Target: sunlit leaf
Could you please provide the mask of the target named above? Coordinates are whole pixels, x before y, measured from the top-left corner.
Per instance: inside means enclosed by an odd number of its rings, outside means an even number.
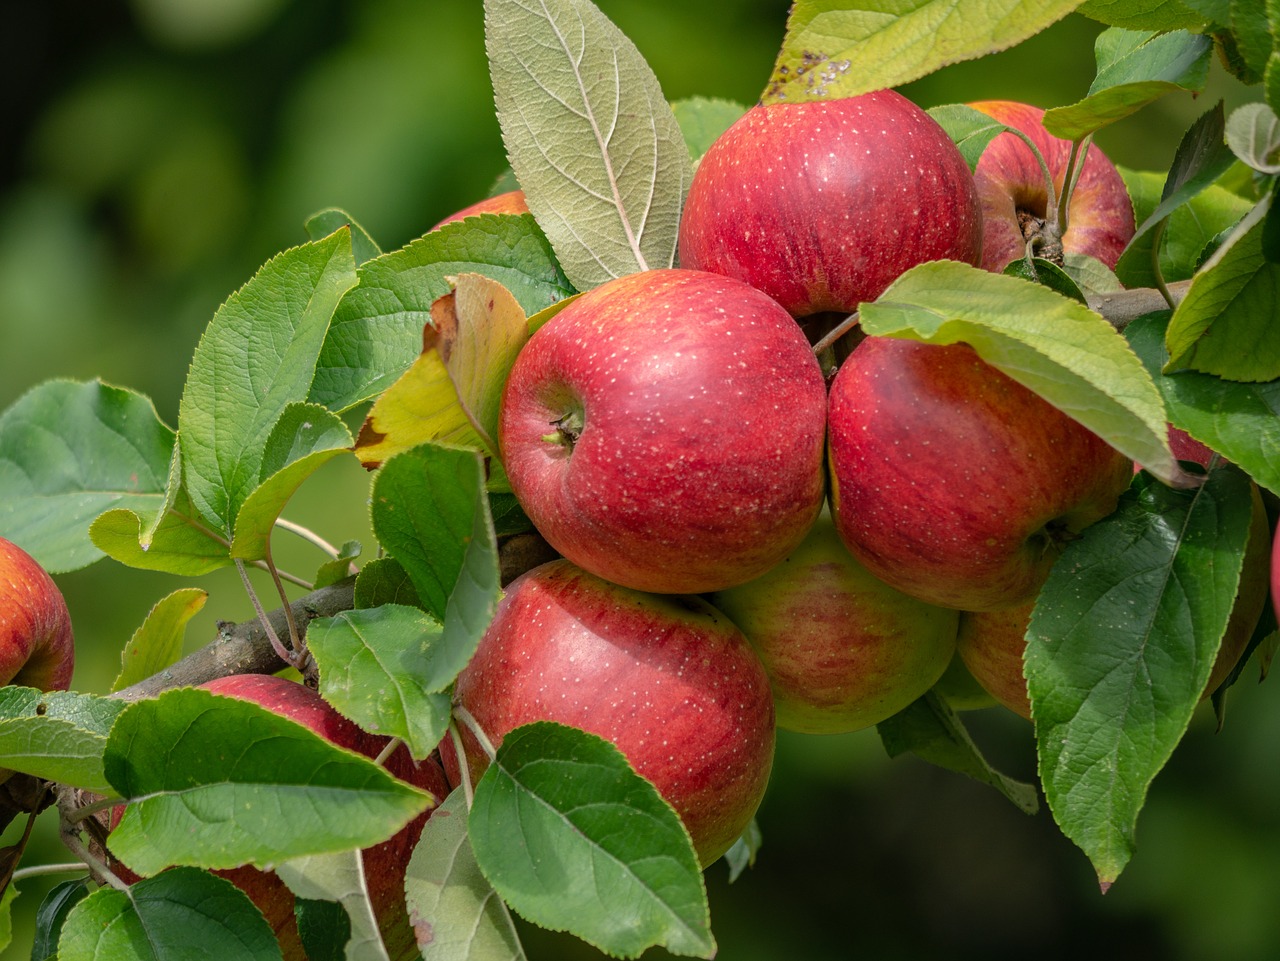
[[[135,632],[121,654],[122,669],[112,685],[111,691],[118,691],[158,673],[173,664],[181,655],[186,627],[190,619],[203,608],[208,596],[206,591],[196,588],[185,588],[173,592],[155,604],[140,627]]]
[[[531,210],[550,241],[567,276],[578,290],[590,289],[614,277],[646,269],[670,267],[674,262],[681,207],[691,178],[691,163],[684,137],[651,69],[634,44],[588,0],[547,0],[535,6],[512,0],[485,0],[485,37],[498,117],[507,154]]]
[[[1003,50],[1031,37],[1071,12],[1081,0],[797,0],[791,7],[784,41],[762,100],[769,101],[799,101],[850,96],[879,89],[896,87],[948,65]]]

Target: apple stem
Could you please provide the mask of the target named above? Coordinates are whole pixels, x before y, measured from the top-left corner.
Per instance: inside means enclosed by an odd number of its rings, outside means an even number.
[[[449,733],[458,762],[461,783],[467,807],[469,812],[473,804],[474,793],[462,738],[461,733],[456,724],[452,720],[449,726]]]
[[[249,579],[243,560],[236,558],[235,565],[241,576],[242,582],[273,649],[284,663],[294,665],[294,655],[285,648],[269,620],[260,600]]]
[[[390,757],[404,742],[403,738],[397,737],[392,737],[373,761],[380,766],[384,766]]]
[[[305,643],[299,630],[288,596],[273,560],[271,541],[269,535],[264,542],[264,559],[282,605],[289,633],[291,650],[293,651],[293,662],[295,666],[300,668],[306,654]]]
[[[476,738],[485,753],[492,762],[496,757],[496,750],[493,744],[469,710],[459,704],[455,704],[453,708],[454,716],[464,724]]]
[[[548,443],[567,447],[571,452],[584,429],[584,418],[581,409],[572,409],[550,423],[556,431],[542,436],[542,440]]]
[[[1060,237],[1067,232],[1069,221],[1069,202],[1084,166],[1084,160],[1092,140],[1092,133],[1079,140],[1072,142],[1068,163],[1064,176],[1064,184],[1058,204],[1057,220]]]
[[[855,311],[838,324],[814,344],[812,350],[815,356],[819,356],[832,347],[839,340],[855,328],[859,321],[859,313]]]

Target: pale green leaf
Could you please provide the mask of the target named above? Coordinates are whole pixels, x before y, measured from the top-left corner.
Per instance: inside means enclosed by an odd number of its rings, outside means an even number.
[[[485,0],[485,36],[497,111],[507,154],[533,215],[548,237],[567,276],[578,290],[588,290],[616,276],[674,264],[681,207],[691,179],[691,162],[683,135],[652,71],[635,45],[588,0],[546,0],[536,6],[513,0]]]
[[[1269,174],[1280,173],[1280,119],[1272,108],[1264,103],[1252,103],[1241,106],[1232,112],[1226,127],[1226,140],[1234,154],[1250,167],[1262,173]]]
[[[1164,407],[1157,389],[1124,339],[1108,322],[1082,305],[1040,286],[952,261],[937,261],[916,266],[905,273],[875,301],[861,307],[861,327],[869,334],[904,337],[935,344],[968,343],[986,361],[1067,414],[1120,451],[1169,482],[1185,483],[1187,479],[1168,448]]]
[[[206,591],[196,588],[185,588],[173,592],[155,604],[140,627],[135,632],[121,654],[122,669],[110,688],[113,692],[119,691],[158,673],[176,662],[181,655],[186,627],[190,619],[203,608],[208,596]]]
[[[370,899],[363,861],[359,849],[345,851],[287,860],[277,866],[276,872],[296,897],[309,900],[332,901],[341,905],[350,920],[350,936],[344,948],[345,961],[390,961]]]
[[[507,907],[479,869],[467,835],[468,813],[462,789],[457,789],[434,811],[409,862],[405,878],[408,909],[418,935],[423,961],[525,961],[526,957]]]
[[[696,163],[716,139],[747,111],[747,107],[742,104],[722,98],[692,97],[675,101],[670,105],[679,124],[692,160]]]
[[[762,100],[791,102],[851,96],[884,88],[897,87],[952,63],[973,59],[1014,46],[1069,14],[1081,0],[798,0],[791,6],[786,35]]]

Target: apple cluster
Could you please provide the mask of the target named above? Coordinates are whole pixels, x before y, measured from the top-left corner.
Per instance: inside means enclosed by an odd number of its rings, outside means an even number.
[[[642,271],[606,283],[571,301],[533,334],[514,364],[502,400],[498,443],[512,490],[534,526],[562,557],[512,583],[474,659],[458,680],[455,696],[494,743],[519,724],[545,719],[571,724],[612,740],[682,815],[704,865],[721,855],[749,822],[765,791],[777,727],[808,733],[846,732],[874,725],[909,705],[963,663],[993,698],[1027,714],[1021,658],[1027,617],[1064,542],[1113,511],[1136,468],[1103,439],[983,361],[973,349],[862,335],[832,376],[823,376],[805,320],[833,312],[848,316],[916,264],[947,258],[998,271],[1029,252],[1089,255],[1112,267],[1135,228],[1130,200],[1115,167],[1091,146],[1068,204],[1057,208],[1071,146],[1044,131],[1037,108],[1004,101],[973,105],[1026,137],[1005,132],[993,139],[973,172],[935,120],[898,93],[884,91],[847,99],[756,106],[719,137],[697,165],[680,226],[678,268]],[[477,775],[487,756],[470,740],[466,759]],[[447,769],[460,763],[444,745]]]

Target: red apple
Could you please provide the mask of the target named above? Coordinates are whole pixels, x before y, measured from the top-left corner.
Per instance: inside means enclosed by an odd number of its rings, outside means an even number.
[[[797,550],[761,577],[708,598],[741,629],[763,662],[772,686],[779,727],[803,733],[841,733],[869,727],[908,706],[938,681],[954,655],[958,612],[930,605],[893,589],[869,573],[844,547],[828,514],[823,514]]]
[[[999,272],[1011,261],[1024,257],[1030,232],[1044,230],[1048,214],[1048,193],[1044,173],[1031,150],[1019,137],[1006,131],[996,136],[982,154],[973,175],[982,207],[983,221],[982,267]],[[1068,206],[1067,230],[1060,234],[1054,226],[1041,235],[1048,245],[1058,244],[1063,252],[1091,255],[1112,270],[1135,231],[1134,214],[1128,192],[1118,171],[1096,145],[1090,145]],[[1043,109],[1011,101],[983,101],[968,105],[1002,123],[1025,133],[1043,156],[1054,183],[1055,197],[1060,197],[1071,150],[1071,142],[1053,137],[1042,126]]]
[[[601,580],[560,559],[531,570],[510,585],[473,659],[457,680],[454,696],[496,745],[508,731],[523,724],[547,720],[576,727],[611,741],[676,810],[688,829],[703,866],[719,858],[747,827],[765,792],[775,745],[775,715],[766,673],[741,632],[725,616],[699,598],[644,594]],[[473,778],[481,774],[488,761],[472,735],[464,729],[467,757]],[[448,739],[440,748],[448,771],[457,763]]]
[[[515,495],[536,528],[558,552],[594,574],[635,589],[667,593],[700,593],[725,588],[762,574],[798,546],[819,512],[823,498],[824,381],[819,367],[797,322],[766,296],[743,282],[704,272],[668,269],[636,273],[608,282],[573,301],[534,334],[514,363],[502,400],[499,431],[503,461]]]
[[[517,189],[487,197],[454,213],[435,224],[431,229],[435,230],[448,223],[461,220],[467,217],[488,213],[493,214],[520,214],[527,213],[528,209],[523,192]]]
[[[339,713],[310,688],[286,679],[267,675],[232,675],[201,685],[211,692],[252,702],[303,725],[336,744],[375,758],[389,739],[368,734]],[[408,918],[404,889],[405,869],[430,812],[428,810],[387,841],[365,850],[362,854],[370,899],[391,961],[408,961],[419,957],[419,948]],[[267,918],[281,943],[285,961],[305,961],[294,914],[294,896],[276,874],[247,866],[218,872],[246,892]],[[431,793],[440,802],[451,790],[439,761],[434,756],[416,764],[403,746],[393,753],[385,765],[390,773]]]
[[[957,650],[973,677],[1000,703],[1025,718],[1030,718],[1030,706],[1023,670],[1026,633],[1035,604],[1034,600],[1019,607],[997,611],[961,614]],[[1221,685],[1242,657],[1266,602],[1269,536],[1266,512],[1257,485],[1252,485],[1252,516],[1239,587],[1203,697],[1208,697]]]
[[[980,209],[969,168],[950,138],[927,113],[896,92],[884,90],[856,97],[800,103],[774,103],[754,107],[715,141],[698,165],[685,206],[679,236],[679,257],[683,267],[713,271],[740,279],[769,294],[797,318],[825,311],[852,312],[860,302],[874,299],[905,270],[924,261],[947,258],[978,264],[982,240]]]
[[[74,643],[71,619],[62,594],[50,576],[30,554],[10,541],[0,537],[0,684],[14,684],[46,690],[66,690],[69,686],[74,666]]]
[[[843,541],[873,574],[900,590],[934,604],[967,611],[1017,606],[1035,597],[1065,539],[1112,512],[1132,476],[1132,463],[1074,420],[982,360],[968,345],[938,346],[891,338],[868,337],[858,345],[837,373],[830,392],[829,450],[834,518]]]

